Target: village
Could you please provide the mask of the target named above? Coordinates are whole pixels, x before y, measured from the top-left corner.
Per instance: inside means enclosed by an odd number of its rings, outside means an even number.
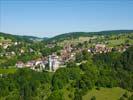
[[[33,60],[26,62],[28,63],[24,63],[21,61],[17,62],[15,66],[18,68],[29,68],[36,71],[41,71],[45,70],[46,71],[55,72],[58,68],[65,67],[65,64],[70,61],[74,61],[75,59],[75,57],[76,53],[80,52],[85,49],[83,48],[84,49],[79,48],[81,49],[72,48],[69,44],[69,46],[65,46],[63,50],[60,51],[60,55],[56,55],[58,54],[56,53],[55,52],[50,55],[46,57],[37,59],[38,60]],[[88,53],[92,54],[93,55],[99,53],[106,53],[110,52],[114,50],[119,52],[123,52],[127,50],[126,49],[130,46],[125,46],[117,48],[110,47],[110,48],[108,47],[104,44],[96,44],[93,48],[89,48],[87,49]]]
[[[66,64],[71,61],[75,61],[76,57],[76,54],[85,50],[92,55],[103,53],[106,53],[114,51],[121,52],[123,52],[132,45],[129,44],[124,42],[126,44],[122,44],[115,46],[109,46],[108,43],[109,43],[107,40],[102,42],[97,41],[98,38],[105,39],[105,36],[94,36],[92,37],[82,37],[82,40],[81,40],[80,39],[78,44],[68,43],[63,44],[61,49],[57,52],[52,51],[50,54],[46,55],[44,54],[48,52],[49,51],[45,51],[44,53],[36,50],[40,50],[38,49],[40,48],[36,49],[36,47],[35,45],[33,49],[31,43],[27,43],[19,41],[13,41],[9,39],[6,39],[2,38],[0,42],[0,55],[1,59],[5,58],[5,59],[9,58],[9,59],[17,56],[18,55],[21,59],[21,56],[28,52],[29,55],[33,55],[31,54],[33,53],[37,55],[41,55],[37,57],[30,60],[26,60],[25,62],[21,60],[17,60],[17,62],[12,66],[15,66],[17,68],[29,68],[36,71],[44,71],[55,72],[58,68],[65,67],[66,67]],[[54,44],[50,43],[51,44],[42,44],[42,49],[43,47],[43,46],[47,48],[53,48],[58,44]],[[117,38],[111,38],[114,40],[116,39],[117,41]],[[85,38],[86,41],[82,42]],[[77,41],[78,40],[73,40],[73,42]],[[119,35],[122,37],[123,37],[123,35]],[[125,40],[127,38],[126,36]],[[87,46],[84,45],[88,44],[87,45]],[[62,43],[64,42],[59,42]],[[117,35],[116,37],[118,37]],[[93,41],[95,42],[92,42]]]

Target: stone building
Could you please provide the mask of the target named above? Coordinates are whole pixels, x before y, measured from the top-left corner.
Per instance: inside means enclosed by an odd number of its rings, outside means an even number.
[[[56,71],[59,67],[59,57],[57,55],[53,54],[51,55],[49,55],[49,70],[52,71]]]

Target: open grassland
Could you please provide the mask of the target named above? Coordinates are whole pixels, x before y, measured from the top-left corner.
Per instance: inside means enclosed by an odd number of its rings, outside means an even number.
[[[62,45],[61,46],[68,44],[75,44],[82,43],[86,41],[88,41],[93,38],[95,37],[78,37],[80,38],[66,40],[63,41],[58,43],[58,45]]]
[[[123,44],[125,43],[125,39],[119,39],[117,40],[109,40],[108,42],[109,46],[116,46],[122,44]]]
[[[110,40],[108,41],[108,45],[113,47],[119,45],[127,43],[129,44],[132,45],[133,44],[133,40],[129,39],[125,39],[127,38],[123,39],[114,40]],[[128,41],[129,42],[127,42],[127,41]]]
[[[133,43],[133,38],[132,40],[133,36],[133,32],[132,34],[128,34],[126,35],[124,34],[120,35],[116,35],[108,36],[108,38],[104,37],[105,36],[100,36],[86,37],[82,37],[70,39],[59,42],[58,45],[63,46],[68,44],[72,44],[77,45],[79,43],[83,43],[87,41],[88,42],[90,41],[88,40],[92,40],[94,42],[88,43],[88,47],[89,47],[89,45],[93,46],[91,45],[100,43],[105,44],[110,47],[113,47],[118,46],[124,44],[128,44],[132,45]]]
[[[100,88],[100,90],[93,89],[93,90],[88,91],[88,92],[84,97],[83,95],[83,100],[91,100],[91,99],[94,95],[96,98],[96,100],[118,100],[126,91],[126,90],[123,89],[118,87],[114,87],[116,88]],[[129,97],[132,93],[133,95],[133,93],[127,91],[128,94],[129,94]]]
[[[130,96],[133,94],[133,93],[126,90],[118,87],[113,87],[115,88],[100,88],[100,90],[93,89],[88,91],[82,98],[84,100],[91,100],[91,99],[94,95],[96,98],[96,100],[119,100],[121,96],[127,92],[129,97]],[[75,88],[70,87],[72,86],[68,86],[66,87],[60,91],[64,94],[63,95],[64,100],[70,100],[74,99],[74,96]],[[128,100],[126,97],[125,100]]]

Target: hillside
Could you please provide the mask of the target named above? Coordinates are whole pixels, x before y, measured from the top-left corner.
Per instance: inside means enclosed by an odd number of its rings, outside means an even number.
[[[94,89],[90,91],[88,91],[88,92],[84,97],[83,95],[83,100],[90,100],[95,97],[96,99],[97,100],[119,100],[121,96],[122,97],[127,91],[128,96],[131,96],[132,93],[123,89],[116,87],[114,88],[102,88],[99,90]],[[124,100],[127,100],[126,96]]]
[[[120,100],[132,100],[133,96],[132,91],[133,93],[133,68],[132,64],[133,56],[133,46],[132,46],[122,53],[114,51],[115,52],[103,53],[99,54],[91,55],[85,51],[81,52],[80,56],[75,56],[77,57],[75,61],[71,61],[66,64],[66,67],[61,68],[57,69],[55,72],[48,72],[44,70],[41,72],[35,71],[28,68],[8,69],[10,70],[2,69],[0,71],[0,90],[1,88],[0,96],[0,100],[19,100],[19,98],[22,98],[22,100],[91,100],[119,100],[120,97],[121,99]],[[79,62],[80,60],[80,64],[76,64]]]
[[[37,37],[31,36],[26,36],[14,35],[6,33],[0,32],[0,37],[2,38],[9,39],[13,41],[22,41],[29,42],[33,40],[42,40],[42,39]]]
[[[56,41],[61,41],[65,39],[65,40],[70,39],[72,39],[82,37],[91,37],[95,35],[106,35],[119,34],[123,34],[127,33],[125,34],[133,33],[133,30],[110,30],[112,31],[107,31],[93,32],[72,32],[59,35],[58,35],[54,37],[49,39],[49,40]]]
[[[17,41],[22,40],[26,41],[31,40],[37,40],[52,41],[59,41],[71,39],[82,37],[91,37],[95,35],[105,35],[120,34],[126,34],[133,33],[133,30],[111,30],[109,31],[92,32],[74,32],[66,33],[52,37],[52,38],[43,37],[41,38],[33,36],[26,36],[14,35],[6,33],[0,32],[0,37],[2,37],[14,40],[19,40]]]

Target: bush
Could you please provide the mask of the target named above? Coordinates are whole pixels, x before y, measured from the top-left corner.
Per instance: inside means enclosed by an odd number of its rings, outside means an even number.
[[[71,98],[74,96],[71,94],[69,94],[68,97]]]
[[[128,93],[126,91],[123,95],[123,97],[128,98]]]
[[[100,90],[100,87],[96,87],[96,90]]]
[[[127,99],[129,100],[133,100],[133,95],[132,95]]]
[[[94,96],[90,99],[92,100],[96,100],[96,97]]]
[[[125,100],[123,96],[121,97],[120,98],[119,100]]]

